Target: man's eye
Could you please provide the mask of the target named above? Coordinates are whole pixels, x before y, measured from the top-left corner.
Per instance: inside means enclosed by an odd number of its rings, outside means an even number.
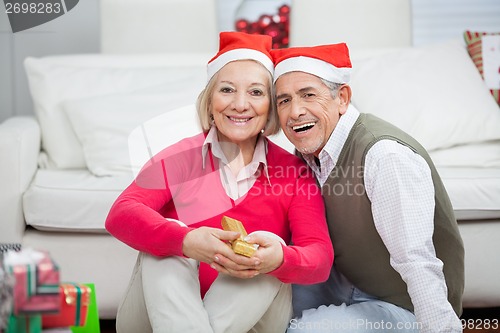
[[[305,93],[304,96],[306,98],[313,97],[316,96],[312,93]]]
[[[283,105],[289,102],[289,99],[283,99],[279,101],[278,100],[278,105]]]

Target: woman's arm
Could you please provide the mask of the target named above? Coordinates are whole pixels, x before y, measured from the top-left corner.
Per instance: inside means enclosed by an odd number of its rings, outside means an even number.
[[[333,248],[327,227],[324,204],[320,190],[310,172],[307,176],[302,176],[297,179],[296,190],[290,204],[288,215],[292,237],[292,245],[287,246],[283,246],[283,263],[275,270],[269,273],[286,283],[309,284],[322,282],[327,280],[333,263]]]
[[[182,243],[185,236],[191,229],[167,220],[160,214],[160,210],[173,199],[171,193],[164,179],[161,163],[157,163],[140,173],[136,180],[123,191],[112,206],[105,222],[105,226],[110,234],[135,249],[157,256],[182,255]]]

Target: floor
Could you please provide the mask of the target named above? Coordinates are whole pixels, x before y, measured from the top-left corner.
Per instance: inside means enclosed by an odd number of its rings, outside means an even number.
[[[464,309],[464,312],[462,316],[462,321],[466,326],[463,333],[500,333],[500,308],[487,308],[485,309]],[[112,320],[101,321],[101,333],[116,333],[115,326],[115,322]]]
[[[115,326],[115,321],[113,320],[101,320],[100,325],[100,332],[103,333],[116,333]]]

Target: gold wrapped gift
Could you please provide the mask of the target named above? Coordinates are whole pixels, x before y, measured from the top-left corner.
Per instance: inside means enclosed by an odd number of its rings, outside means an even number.
[[[232,248],[235,253],[250,257],[254,254],[256,250],[256,246],[245,241],[244,242],[244,238],[248,235],[242,223],[238,220],[225,216],[221,220],[222,228],[227,231],[235,231],[240,233],[240,237],[236,240],[231,242]]]

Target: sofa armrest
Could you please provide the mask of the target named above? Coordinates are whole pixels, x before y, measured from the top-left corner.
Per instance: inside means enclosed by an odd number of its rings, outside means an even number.
[[[2,216],[0,219],[0,243],[20,243],[25,229],[25,224],[22,205],[22,196],[32,180],[38,167],[37,162],[40,151],[41,141],[39,123],[32,117],[12,117],[0,124],[0,211]]]

